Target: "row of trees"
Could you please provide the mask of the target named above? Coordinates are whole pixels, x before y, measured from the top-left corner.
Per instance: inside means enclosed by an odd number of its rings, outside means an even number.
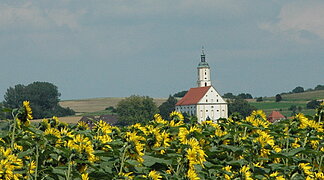
[[[61,94],[58,92],[58,88],[54,84],[47,82],[34,82],[26,86],[21,84],[19,84],[8,88],[4,96],[4,100],[1,108],[5,108],[14,109],[20,107],[23,101],[28,100],[33,111],[33,118],[37,119],[55,116],[62,116],[73,115],[76,113],[72,109],[68,108],[62,108],[59,104]],[[3,112],[2,116],[7,118],[11,118],[11,114],[4,114]]]
[[[175,110],[175,104],[177,103],[177,99],[173,96],[170,95],[166,102],[162,103],[158,108],[151,97],[145,96],[138,96],[134,95],[124,99],[117,104],[116,111],[118,115],[118,124],[123,126],[138,123],[143,123],[143,121],[150,119],[157,113],[160,113],[163,118],[168,120],[171,112]],[[251,112],[256,109],[255,107],[250,105],[247,101],[240,97],[236,97],[236,98],[228,100],[228,105],[229,115],[235,114],[236,116],[243,117],[249,116]],[[185,117],[188,121],[190,117],[185,114]]]

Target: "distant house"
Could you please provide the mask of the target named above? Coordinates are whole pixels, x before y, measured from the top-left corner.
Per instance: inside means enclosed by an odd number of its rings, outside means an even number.
[[[118,121],[118,117],[115,115],[103,115],[99,117],[98,120],[101,120],[111,125],[116,125]]]
[[[278,111],[272,111],[268,117],[267,119],[268,121],[273,123],[277,121],[282,119],[286,119],[287,118]]]
[[[92,129],[92,127],[96,124],[94,123],[98,121],[97,117],[96,119],[95,116],[83,116],[79,121],[79,122],[82,121],[86,123],[87,125],[88,123],[89,128]]]

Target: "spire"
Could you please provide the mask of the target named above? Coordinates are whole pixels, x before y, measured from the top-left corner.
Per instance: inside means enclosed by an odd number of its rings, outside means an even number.
[[[204,46],[202,46],[202,51],[201,58],[201,62],[205,62],[205,57]]]

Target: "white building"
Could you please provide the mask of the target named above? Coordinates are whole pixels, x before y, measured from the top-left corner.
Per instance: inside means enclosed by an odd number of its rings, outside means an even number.
[[[228,108],[226,102],[212,85],[210,77],[210,68],[208,64],[205,60],[205,55],[203,50],[201,57],[201,60],[197,68],[198,70],[198,82],[197,80],[198,87],[190,89],[186,94],[176,105],[175,110],[179,112],[185,113],[196,116],[198,119],[198,123],[207,120],[212,120],[215,122],[220,118],[228,118]]]

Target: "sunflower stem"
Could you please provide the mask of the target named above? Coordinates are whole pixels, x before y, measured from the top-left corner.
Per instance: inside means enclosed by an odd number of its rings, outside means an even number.
[[[39,156],[39,151],[38,144],[36,144],[36,162],[35,175],[35,180],[37,180],[38,170]]]
[[[14,149],[15,136],[16,126],[17,122],[16,122],[18,118],[17,117],[16,115],[15,117],[12,111],[13,121],[13,128],[11,140],[11,149]]]
[[[126,160],[126,156],[125,158],[127,150],[130,148],[130,145],[129,145],[125,147],[123,154],[121,158],[121,164],[119,172],[119,174],[122,173],[123,168],[125,160]]]

